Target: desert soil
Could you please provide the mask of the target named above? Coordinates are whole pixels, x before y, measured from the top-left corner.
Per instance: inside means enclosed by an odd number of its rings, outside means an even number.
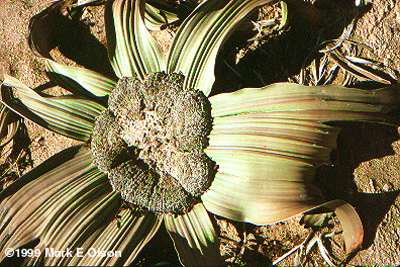
[[[333,159],[334,166],[321,171],[321,177],[330,177],[329,185],[325,190],[329,198],[341,197],[354,205],[361,217],[365,228],[365,239],[362,250],[349,262],[355,265],[400,265],[400,255],[398,251],[400,245],[400,200],[398,196],[400,188],[400,143],[397,129],[393,127],[364,124],[347,124],[341,124],[344,129],[338,140],[339,148],[334,152]],[[14,76],[31,87],[35,87],[47,81],[42,61],[33,55],[27,45],[28,26],[30,18],[51,4],[49,0],[0,0],[0,78],[3,73]],[[231,263],[238,257],[237,264],[242,262],[250,266],[267,265],[305,239],[308,233],[299,223],[299,215],[290,220],[270,226],[254,227],[225,220],[218,220],[222,230],[223,244],[222,252]],[[400,3],[394,0],[373,0],[370,8],[358,21],[352,39],[363,42],[372,48],[373,53],[387,65],[400,72]],[[34,167],[52,155],[74,144],[71,140],[46,130],[26,120],[32,142],[30,146]],[[101,15],[102,7],[96,7],[88,10],[83,16],[92,23],[91,30],[101,43],[105,43],[103,23]],[[316,251],[313,256],[319,264],[324,264]],[[293,264],[293,256],[280,264]],[[244,232],[247,239],[246,246],[241,246]]]

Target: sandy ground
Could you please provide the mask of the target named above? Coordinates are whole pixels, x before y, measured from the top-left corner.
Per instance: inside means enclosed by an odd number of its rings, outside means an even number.
[[[325,190],[330,198],[341,197],[353,204],[361,216],[365,229],[365,241],[362,249],[350,263],[357,265],[400,265],[400,257],[397,250],[400,245],[400,199],[398,195],[400,188],[400,145],[395,141],[399,138],[397,129],[393,127],[362,124],[340,124],[345,128],[338,141],[339,148],[333,155],[334,167],[321,171],[321,177],[330,177],[329,185]],[[0,71],[15,77],[32,87],[45,83],[47,80],[41,60],[35,57],[28,47],[27,40],[29,19],[50,4],[49,0],[0,0]],[[224,220],[219,221],[224,237],[233,240],[224,242],[223,253],[232,257],[231,262],[237,256],[244,231],[248,240],[247,245],[242,249],[244,262],[250,266],[258,266],[269,263],[302,241],[309,232],[299,225],[299,216],[285,222],[270,226],[258,227],[234,223]],[[360,20],[355,30],[355,40],[361,40],[371,47],[376,55],[395,70],[400,70],[399,40],[400,36],[400,4],[394,0],[374,0],[371,8]],[[35,166],[53,154],[75,144],[71,140],[43,129],[26,121],[32,142],[31,149]],[[104,33],[101,17],[101,8],[95,8],[85,14],[87,19],[95,23],[91,31],[104,43]]]

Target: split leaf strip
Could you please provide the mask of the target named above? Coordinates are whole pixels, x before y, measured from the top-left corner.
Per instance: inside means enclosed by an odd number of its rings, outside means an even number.
[[[67,265],[74,266],[127,266],[131,264],[143,248],[153,237],[161,225],[162,220],[153,214],[135,210],[124,209],[120,211],[112,220],[111,222],[96,230],[90,237],[86,238],[86,242],[81,246],[85,251],[89,249],[98,249],[101,251],[120,251],[122,255],[121,257],[92,257],[88,254],[81,258],[76,257]]]
[[[390,83],[391,82],[383,78],[376,74],[375,74],[361,66],[359,66],[338,52],[337,51],[333,51],[329,53],[329,55],[330,59],[344,69],[361,80],[369,80],[389,85]]]
[[[101,190],[105,195],[111,192],[111,186],[103,187],[108,184],[100,181],[107,181],[107,177],[103,174],[97,171],[97,168],[91,164],[92,160],[90,151],[79,146],[67,149],[55,155],[30,172],[23,176],[14,183],[1,192],[0,197],[3,200],[0,207],[1,215],[1,223],[0,227],[1,231],[0,239],[1,249],[9,247],[15,248],[28,242],[49,230],[48,226],[52,222],[57,221],[65,209],[74,204],[76,199],[81,199],[82,194],[94,190]],[[84,188],[88,190],[77,190]]]
[[[222,266],[223,262],[220,255],[219,248],[219,240],[209,216],[202,203],[195,205],[191,211],[186,214],[176,217],[169,215],[165,216],[164,219],[166,227],[170,234],[170,235],[174,242],[176,250],[179,252],[180,259],[184,266]]]
[[[125,266],[130,264],[159,228],[162,221],[153,214],[139,211],[120,210],[121,204],[119,194],[112,191],[106,175],[93,166],[91,153],[88,149],[79,146],[67,149],[52,157],[5,189],[0,195],[3,200],[0,207],[1,221],[1,228],[0,242],[2,250],[8,247],[16,248],[36,238],[41,238],[37,247],[42,253],[45,248],[52,248],[56,251],[62,251],[68,248],[73,250],[73,257],[63,257],[59,256],[29,259],[30,264],[59,265],[78,266],[118,265]],[[104,251],[121,251],[122,257],[91,257],[87,252],[89,248]],[[76,252],[76,248],[82,248],[85,256],[81,258]],[[116,220],[116,216],[120,216],[120,220]]]

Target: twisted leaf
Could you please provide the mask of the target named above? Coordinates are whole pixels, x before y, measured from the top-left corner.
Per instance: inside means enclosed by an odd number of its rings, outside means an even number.
[[[0,103],[0,148],[3,147],[9,143],[13,138],[17,132],[20,127],[21,122],[21,118],[16,114],[9,109],[7,107]]]

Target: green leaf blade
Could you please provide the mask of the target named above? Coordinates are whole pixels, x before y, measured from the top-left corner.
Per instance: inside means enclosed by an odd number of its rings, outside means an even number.
[[[57,154],[40,165],[40,167],[33,170],[19,179],[8,187],[0,194],[1,204],[1,212],[0,237],[2,250],[7,247],[15,248],[40,236],[45,233],[47,225],[57,218],[57,214],[62,213],[66,205],[71,205],[74,198],[79,198],[84,193],[80,190],[71,191],[71,187],[77,189],[83,186],[89,191],[93,190],[107,194],[111,192],[111,187],[104,188],[99,181],[105,178],[104,174],[98,173],[96,175],[97,168],[91,164],[92,161],[90,152],[80,147],[73,147]]]

